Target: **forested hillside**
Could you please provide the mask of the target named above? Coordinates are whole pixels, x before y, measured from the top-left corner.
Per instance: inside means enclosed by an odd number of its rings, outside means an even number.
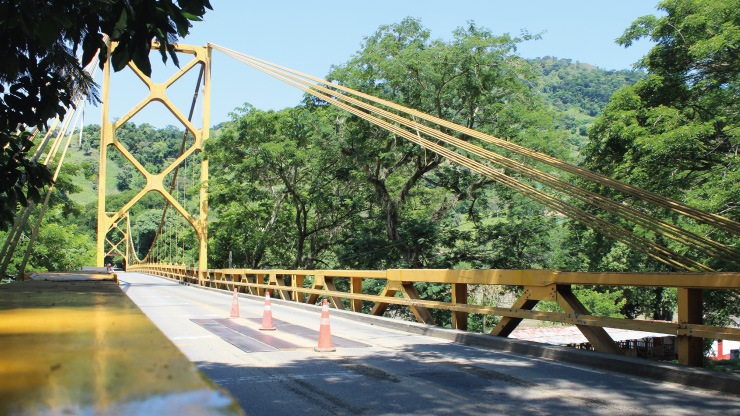
[[[559,115],[558,127],[569,131],[571,135],[571,142],[580,150],[585,146],[588,140],[587,130],[608,103],[612,95],[621,88],[635,83],[646,76],[644,72],[631,70],[604,70],[585,63],[575,62],[569,59],[559,59],[552,57],[545,57],[541,59],[527,60],[534,66],[538,76],[538,82],[540,94],[548,105]]]

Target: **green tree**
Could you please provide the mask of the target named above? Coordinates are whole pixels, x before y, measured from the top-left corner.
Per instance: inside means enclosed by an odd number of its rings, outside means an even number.
[[[78,233],[74,227],[70,227],[59,223],[50,222],[44,225],[34,246],[34,250],[27,269],[36,271],[55,270],[75,270],[85,265],[93,264],[95,259],[95,244],[88,236]],[[58,248],[64,246],[64,251]]]
[[[558,148],[562,155],[568,155],[568,147],[561,136],[552,133],[547,129],[552,117],[530,87],[536,76],[530,65],[515,54],[517,43],[537,37],[525,33],[520,39],[506,34],[497,36],[473,23],[454,31],[451,41],[434,40],[418,20],[407,18],[400,23],[381,27],[376,33],[366,39],[360,51],[348,62],[333,69],[328,78],[347,86],[433,115],[472,128],[503,137],[538,150],[548,152]],[[377,208],[370,213],[383,220],[385,241],[377,240],[377,226],[358,229],[352,241],[352,247],[363,247],[366,252],[382,253],[385,259],[398,259],[392,267],[424,267],[432,264],[437,236],[441,222],[457,204],[463,201],[474,201],[483,195],[483,190],[494,182],[450,165],[441,157],[357,118],[346,115],[346,121],[342,123],[339,138],[343,156],[352,160],[372,189]]]
[[[641,187],[735,220],[740,220],[740,179],[738,151],[740,144],[740,56],[740,1],[671,0],[659,3],[658,7],[665,15],[643,17],[634,22],[617,41],[624,46],[629,46],[638,39],[649,38],[656,44],[636,66],[647,71],[647,78],[617,92],[590,131],[588,145],[584,151],[586,167]],[[591,270],[615,266],[630,270],[661,271],[665,268],[611,241],[590,234],[584,241]],[[625,202],[674,222],[687,229],[737,248],[740,244],[737,237],[623,198]],[[707,293],[708,320],[714,323],[727,323],[726,316],[740,313],[740,307],[731,294]],[[667,304],[662,293],[641,294],[634,290],[635,299],[653,299],[646,304],[655,304],[651,315],[666,316],[662,305]],[[701,253],[690,253],[717,270],[735,271],[718,260],[703,257]],[[661,241],[661,236],[644,234],[657,241]],[[687,251],[666,242],[668,246],[682,252]]]
[[[612,95],[622,87],[633,84],[646,76],[644,72],[632,70],[604,70],[585,63],[573,62],[569,59],[558,59],[550,57],[527,60],[535,67],[539,77],[537,89],[543,97],[546,103],[556,110],[559,116],[556,122],[556,128],[567,131],[570,137],[569,141],[580,150],[587,142],[587,131],[595,119],[607,105]]]
[[[740,114],[736,111],[740,103],[740,57],[737,46],[740,39],[740,14],[738,1],[681,1],[660,2],[659,8],[668,14],[662,17],[646,16],[636,21],[617,41],[627,47],[639,38],[648,37],[657,44],[636,66],[648,70],[649,77],[615,95],[604,114],[594,126],[587,151],[587,166],[648,189],[658,190],[663,194],[736,220],[740,218],[740,208],[737,204],[740,188],[737,151],[740,144]]]
[[[84,67],[98,54],[102,66],[109,54],[103,37],[104,33],[119,46],[110,54],[114,70],[119,71],[131,60],[148,76],[151,72],[149,53],[152,41],[157,39],[162,59],[166,61],[168,54],[177,66],[178,61],[172,45],[178,37],[187,35],[192,21],[200,19],[210,5],[208,0],[181,0],[176,3],[171,0],[123,0],[82,2],[70,0],[41,1],[37,0],[8,1],[0,0],[0,7],[0,80],[0,183],[0,229],[7,228],[19,203],[25,205],[28,199],[38,202],[41,188],[50,183],[52,174],[44,166],[31,160],[28,155],[33,146],[29,129],[36,127],[42,129],[48,120],[64,113],[72,106],[78,94],[85,93],[95,102],[97,97],[92,79],[84,73]],[[81,62],[74,56],[80,49],[83,53]]]
[[[233,122],[226,125],[220,136],[207,144],[206,151],[214,168],[209,188],[218,219],[214,224],[213,242],[226,254],[230,251],[234,252],[235,263],[254,268],[269,266],[299,268],[329,267],[328,253],[337,238],[338,230],[365,208],[362,199],[362,184],[356,181],[346,160],[340,157],[336,142],[335,109],[306,105],[277,112],[265,112],[246,106]],[[225,258],[222,253],[220,258],[214,258],[215,263],[224,264]]]

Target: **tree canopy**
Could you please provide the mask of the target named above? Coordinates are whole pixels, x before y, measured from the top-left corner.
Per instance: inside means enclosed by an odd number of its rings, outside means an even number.
[[[166,60],[168,55],[178,64],[172,44],[178,37],[187,35],[193,21],[197,21],[211,7],[208,0],[136,0],[88,1],[59,0],[49,1],[27,0],[16,1],[0,0],[0,75],[0,198],[0,229],[5,229],[11,221],[18,203],[25,205],[28,199],[39,201],[39,190],[51,182],[51,176],[45,166],[28,158],[32,147],[30,128],[43,128],[49,119],[62,115],[72,106],[78,94],[87,94],[94,102],[97,98],[92,79],[84,73],[84,68],[98,54],[102,68],[109,52],[104,41],[104,35],[119,45],[111,54],[113,69],[120,70],[131,60],[147,75],[151,73],[149,58],[152,40],[157,40],[162,59]],[[81,60],[75,56],[78,52],[82,53]]]
[[[665,15],[641,17],[632,24],[617,41],[628,48],[636,40],[648,38],[656,45],[636,64],[647,72],[647,77],[618,91],[590,130],[589,141],[583,153],[585,167],[734,220],[740,220],[740,159],[738,155],[740,138],[740,0],[672,0],[659,3],[658,7]],[[580,241],[587,247],[577,255],[589,269],[658,270],[663,269],[637,253],[630,252],[619,245],[595,235],[583,234]],[[651,210],[653,215],[673,222],[700,235],[705,235],[737,249],[740,242],[735,236],[650,207],[637,204],[624,196],[614,195],[644,210]],[[740,313],[737,301],[732,294],[716,292],[706,294],[711,323],[726,323],[729,315]],[[716,270],[734,271],[721,262],[691,253]],[[662,293],[637,301],[644,306],[664,304]],[[651,235],[653,239],[660,240],[660,236]]]
[[[247,106],[205,150],[215,168],[209,185],[219,223],[214,226],[242,242],[239,255],[251,267],[279,264],[303,268],[319,264],[345,268],[452,267],[464,260],[481,267],[528,266],[541,264],[543,243],[525,247],[527,241],[546,241],[526,232],[556,219],[536,214],[522,221],[504,220],[512,212],[542,212],[542,207],[520,199],[511,204],[514,194],[493,186],[493,182],[454,165],[435,154],[319,100],[307,98],[301,106],[276,112],[262,112]],[[496,35],[471,23],[456,30],[449,41],[434,40],[418,20],[409,18],[397,24],[380,27],[347,63],[334,67],[328,77],[332,81],[545,151],[566,158],[570,151],[564,135],[548,128],[553,118],[533,87],[536,75],[531,64],[515,55],[516,45],[532,36]],[[527,254],[520,264],[505,254],[508,249]],[[446,231],[451,224],[467,224],[464,232]],[[491,206],[500,209],[498,220],[489,218]],[[270,254],[270,247],[277,253],[291,253],[286,260]],[[512,247],[503,241],[518,240]],[[260,246],[259,254],[248,254]]]
[[[740,144],[740,99],[738,93],[740,86],[740,20],[739,1],[704,1],[683,0],[661,2],[659,8],[667,13],[663,17],[648,16],[638,19],[617,41],[627,47],[637,39],[648,37],[657,43],[637,65],[648,72],[648,77],[616,93],[600,118],[595,123],[590,134],[590,141],[584,152],[586,167],[630,183],[734,220],[740,220],[740,178],[738,152]],[[676,217],[677,222],[701,235],[711,231]],[[713,238],[737,247],[737,238],[714,231]]]

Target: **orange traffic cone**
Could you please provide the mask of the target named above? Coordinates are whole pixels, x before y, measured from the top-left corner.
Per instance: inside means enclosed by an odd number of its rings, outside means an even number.
[[[231,311],[230,316],[230,318],[237,318],[240,316],[238,298],[237,292],[237,288],[234,288],[234,292]]]
[[[328,302],[325,298],[323,301],[320,327],[318,343],[318,346],[314,348],[315,351],[320,352],[332,352],[336,351],[332,344],[329,316]]]
[[[273,326],[273,322],[271,310],[271,304],[269,291],[266,291],[265,296],[265,301],[263,317],[262,322],[262,326],[259,330],[275,330],[277,329]]]

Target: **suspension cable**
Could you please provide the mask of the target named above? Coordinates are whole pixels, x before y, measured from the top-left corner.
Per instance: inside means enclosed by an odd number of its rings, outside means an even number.
[[[705,237],[695,234],[634,209],[623,205],[601,195],[584,189],[486,149],[449,135],[424,125],[378,108],[366,103],[290,75],[284,72],[256,64],[260,67],[288,77],[307,86],[329,94],[334,98],[345,101],[415,129],[418,135],[419,131],[476,155],[550,187],[563,193],[604,210],[643,227],[661,234],[711,257],[720,258],[736,267],[740,267],[740,252]]]
[[[0,275],[5,275],[11,259],[14,254],[25,226],[35,205],[34,201],[28,201],[27,207],[22,207],[17,215],[10,233],[6,236],[6,240],[0,253],[0,258],[3,262],[0,266]],[[66,108],[63,126],[59,131],[44,162],[44,166],[49,166],[55,156],[62,138],[66,133],[75,112],[79,115],[79,105],[85,98],[80,85],[73,92],[73,106]],[[39,215],[38,224],[32,235],[18,275],[22,275],[28,256],[33,248],[38,227],[46,209],[47,203],[59,170],[63,162],[66,152],[66,148],[61,157],[47,194],[44,205]],[[47,131],[34,156],[31,161],[37,162],[47,145],[51,136],[59,121],[60,116],[56,115],[51,127]],[[97,69],[98,57],[96,56],[83,70],[94,79]],[[34,135],[38,133],[38,129],[34,130]],[[73,132],[71,131],[69,141]]]
[[[567,172],[645,201],[662,207],[708,225],[740,235],[740,223],[714,213],[710,213],[677,201],[634,186],[559,160],[553,157],[516,144],[436,117],[395,103],[308,75],[213,44],[209,43],[211,47],[237,59],[241,57],[280,69],[331,87],[412,115],[450,129],[484,141]]]
[[[656,219],[632,209],[628,209],[600,195],[573,186],[568,183],[509,159],[423,125],[317,85],[308,83],[304,80],[297,80],[309,86],[300,85],[278,74],[282,73],[291,78],[296,78],[258,63],[248,57],[211,45],[217,49],[251,66],[345,110],[452,160],[472,170],[495,180],[551,208],[583,223],[631,247],[647,254],[669,265],[690,270],[711,270],[707,266],[671,251],[653,242],[615,225],[607,222],[589,213],[541,192],[503,173],[467,158],[418,136],[420,131],[495,163],[502,165],[531,179],[536,180],[560,191],[611,212],[667,234],[678,241],[691,244],[690,238],[698,237],[684,230],[661,221],[654,227]],[[699,237],[700,244],[691,246],[715,257],[735,251],[713,241]],[[343,100],[413,128],[417,131],[416,135],[336,100]],[[332,97],[319,93],[311,88],[329,93]],[[333,87],[339,86],[310,77]],[[342,87],[346,91],[353,91]]]

